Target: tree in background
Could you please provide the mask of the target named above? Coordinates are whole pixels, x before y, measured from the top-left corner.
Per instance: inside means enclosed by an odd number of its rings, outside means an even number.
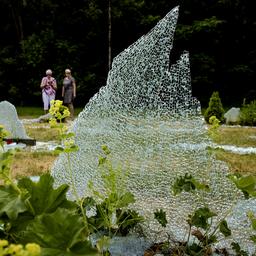
[[[246,104],[245,100],[244,102],[241,109],[240,116],[240,123],[243,125],[255,126],[256,124],[256,100],[255,100],[253,101],[252,101],[248,104]]]
[[[111,60],[149,30],[175,6],[180,5],[179,17],[170,59],[173,63],[184,49],[189,51],[191,63],[192,94],[199,99],[203,107],[207,106],[212,91],[219,91],[222,95],[222,102],[226,105],[242,104],[243,97],[252,100],[256,97],[255,85],[256,81],[256,40],[254,36],[256,31],[253,1],[207,0],[203,1],[193,0],[93,0],[79,0],[75,1],[63,0],[0,0],[0,7],[2,11],[0,18],[0,86],[0,100],[7,100],[16,105],[41,105],[41,94],[39,88],[40,80],[46,69],[51,68],[58,82],[62,82],[64,68],[70,68],[77,79],[78,91],[76,103],[84,106],[100,87],[105,86]],[[61,93],[57,91],[57,99]]]
[[[211,98],[210,98],[208,107],[205,112],[204,115],[206,122],[209,123],[209,119],[213,116],[214,116],[221,122],[225,121],[224,120],[224,111],[221,100],[219,94],[219,92],[215,91],[217,92],[213,92]]]

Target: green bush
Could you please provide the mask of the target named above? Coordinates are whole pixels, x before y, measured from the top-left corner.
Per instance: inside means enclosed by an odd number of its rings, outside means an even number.
[[[214,91],[209,101],[209,105],[204,114],[204,117],[207,123],[209,123],[209,119],[213,116],[215,116],[222,124],[224,120],[224,111],[220,97],[218,92],[216,91],[215,93]]]
[[[246,104],[244,103],[240,111],[240,124],[243,125],[247,125],[252,126],[256,125],[256,100],[252,101],[248,104]]]

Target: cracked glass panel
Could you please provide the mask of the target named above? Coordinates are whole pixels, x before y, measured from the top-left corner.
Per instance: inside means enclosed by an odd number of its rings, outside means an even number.
[[[242,195],[226,177],[229,168],[222,162],[218,161],[208,152],[207,147],[211,144],[198,100],[192,96],[189,57],[188,53],[184,52],[174,64],[170,65],[170,54],[173,44],[173,38],[178,15],[178,6],[172,10],[147,34],[140,38],[116,57],[109,72],[106,86],[102,87],[90,100],[76,120],[72,129],[75,134],[75,140],[80,149],[71,155],[71,164],[76,187],[80,197],[88,195],[87,182],[92,181],[97,189],[102,189],[102,183],[98,170],[98,157],[102,154],[101,145],[107,145],[111,152],[113,164],[121,164],[124,171],[129,169],[128,188],[136,196],[136,202],[132,207],[148,219],[144,227],[144,233],[155,241],[162,241],[167,232],[176,239],[183,239],[188,226],[186,222],[187,216],[198,207],[208,204],[211,209],[219,214],[219,218],[224,216],[237,199],[241,199]],[[177,177],[186,173],[191,174],[200,181],[209,184],[212,192],[206,193],[182,193],[176,197],[171,194],[171,187]],[[56,180],[56,184],[71,183],[66,156],[61,155],[55,163],[52,173]],[[153,212],[161,208],[166,211],[168,224],[165,230],[155,221]],[[248,247],[247,239],[242,232],[237,232],[235,237],[246,242]]]

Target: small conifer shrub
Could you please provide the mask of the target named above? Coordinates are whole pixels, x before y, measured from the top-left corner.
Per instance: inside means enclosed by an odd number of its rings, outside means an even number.
[[[220,93],[216,91],[214,92],[213,92],[209,101],[209,105],[204,114],[204,117],[207,123],[209,123],[210,118],[213,116],[215,116],[222,124],[224,120],[224,111],[221,100],[219,94]]]

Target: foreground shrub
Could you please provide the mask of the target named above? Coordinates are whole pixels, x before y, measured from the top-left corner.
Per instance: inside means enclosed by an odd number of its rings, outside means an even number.
[[[77,211],[77,204],[67,199],[66,194],[69,188],[66,183],[54,189],[54,179],[48,174],[41,175],[38,182],[33,181],[27,177],[16,181],[11,175],[10,167],[15,151],[8,150],[0,153],[0,224],[0,238],[3,239],[2,246],[3,252],[0,251],[0,256],[4,255],[20,255],[24,256],[28,254],[16,254],[24,248],[20,245],[9,245],[9,243],[19,243],[24,245],[28,243],[34,243],[41,247],[42,255],[47,256],[97,255],[97,251],[92,246],[88,237],[89,233],[83,219]],[[0,129],[0,138],[3,138],[6,134],[3,129]],[[33,250],[35,247],[29,245],[27,249]],[[3,143],[0,139],[0,146],[3,147]],[[64,150],[68,150],[67,146]],[[8,252],[8,254],[2,253]]]
[[[244,103],[241,109],[240,116],[240,121],[241,125],[247,125],[252,126],[256,125],[256,100],[255,100],[253,101],[252,101],[248,104],[246,104]]]
[[[90,230],[98,235],[97,248],[103,255],[107,255],[111,239],[116,236],[125,236],[137,226],[145,220],[139,213],[134,210],[129,209],[129,206],[135,202],[135,197],[128,189],[128,180],[129,172],[122,169],[121,165],[114,165],[112,159],[111,152],[107,146],[103,144],[102,149],[102,155],[99,159],[99,173],[102,181],[103,189],[99,189],[94,185],[93,181],[90,181],[88,186],[93,197],[86,199],[85,203],[87,212],[94,211],[88,219],[89,226]]]
[[[203,202],[204,206],[199,205],[191,214],[189,214],[187,219],[188,229],[184,236],[188,238],[183,241],[177,241],[170,239],[163,243],[158,244],[158,251],[164,255],[191,256],[226,255],[249,256],[249,253],[242,249],[238,242],[234,241],[230,244],[232,251],[228,252],[226,248],[217,248],[216,245],[220,237],[229,238],[232,236],[232,232],[228,225],[228,223],[223,217],[219,220],[215,219],[217,222],[213,221],[218,215],[207,206],[207,202]],[[183,192],[198,193],[201,191],[207,192],[212,189],[206,184],[201,182],[191,175],[186,174],[183,176],[177,177],[172,187],[172,191],[174,195],[178,195]],[[239,189],[243,192],[245,200],[256,196],[256,177],[250,175],[248,176],[243,176],[237,173],[238,174],[231,174],[227,176],[236,186]],[[166,227],[167,223],[166,212],[161,209],[154,212],[155,218],[162,227]],[[256,217],[254,211],[249,211],[247,214],[248,220],[251,224],[251,231],[256,231]],[[249,238],[256,246],[256,235],[252,234]],[[155,243],[148,251],[153,250],[156,245]],[[226,214],[227,215],[231,209],[229,209]]]
[[[213,93],[210,99],[208,107],[205,112],[204,115],[206,121],[208,124],[211,117],[211,116],[215,116],[221,123],[224,121],[224,111],[220,97],[218,92],[213,92]]]
[[[21,256],[40,256],[41,254],[41,250],[40,246],[34,243],[29,243],[24,246],[20,244],[8,244],[10,243],[6,240],[0,240],[0,255],[3,256],[8,256],[12,255]]]

